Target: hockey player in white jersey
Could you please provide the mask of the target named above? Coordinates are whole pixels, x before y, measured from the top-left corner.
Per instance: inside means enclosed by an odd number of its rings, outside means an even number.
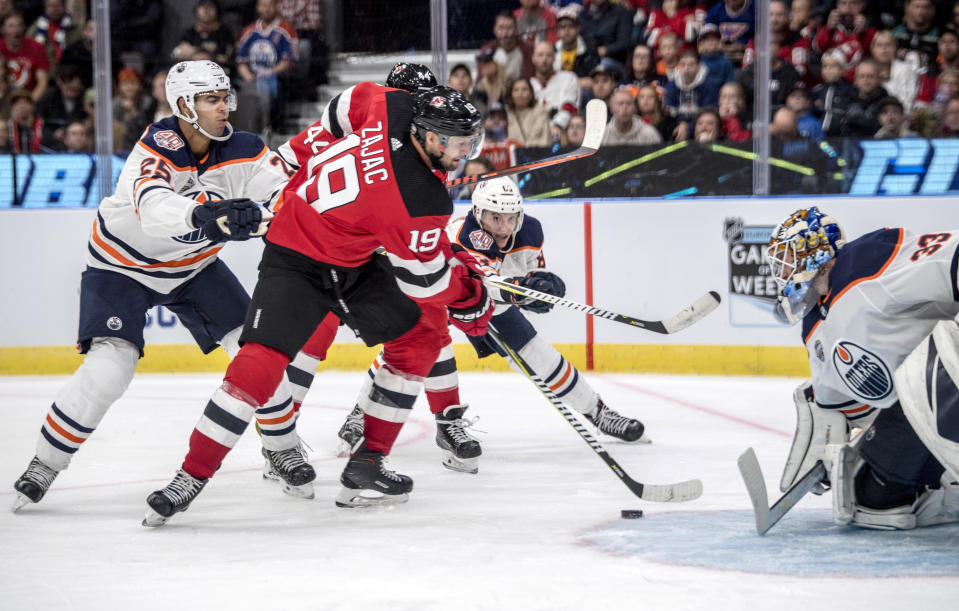
[[[814,207],[796,211],[774,230],[766,254],[772,276],[779,286],[778,315],[791,324],[801,321],[812,377],[794,392],[798,426],[780,484],[784,492],[822,460],[829,476],[816,491],[831,489],[835,522],[877,529],[907,529],[959,520],[959,323],[959,230],[916,235],[903,228],[880,229],[848,242],[836,220]],[[850,443],[850,432],[857,428],[861,431]]]
[[[519,187],[508,177],[500,177],[479,183],[472,195],[473,209],[464,217],[453,221],[447,229],[453,248],[467,251],[484,273],[507,277],[516,284],[561,297],[565,294],[565,285],[559,276],[547,270],[543,253],[544,235],[540,221],[525,213]],[[510,292],[491,288],[491,294],[497,303],[491,322],[505,340],[564,401],[581,413],[601,432],[627,442],[646,441],[643,424],[638,420],[621,415],[606,405],[577,369],[537,332],[521,311],[547,313],[554,304],[520,297]],[[480,453],[479,443],[466,432],[475,421],[464,417],[465,405],[451,405],[448,410],[437,414],[438,430],[437,442],[444,451],[443,465],[458,471],[477,473]],[[425,382],[426,389],[432,388],[436,394],[459,389],[451,345],[448,354],[442,353]],[[358,403],[340,430],[340,437],[347,445],[355,444],[362,435],[362,410]],[[489,336],[468,337],[481,359],[501,350]],[[380,357],[370,369],[371,376],[380,365]],[[359,394],[362,399],[369,390],[369,381]]]
[[[35,456],[14,486],[18,494],[12,510],[41,500],[58,473],[69,466],[72,456],[92,434],[111,405],[124,393],[143,354],[145,311],[158,304],[174,312],[206,354],[221,345],[231,357],[239,351],[238,339],[250,298],[237,279],[217,256],[227,240],[246,240],[263,232],[272,206],[293,171],[254,134],[233,131],[227,113],[235,108],[235,95],[221,66],[209,61],[180,62],[169,71],[165,93],[175,115],[150,125],[126,160],[114,194],[101,201],[88,244],[85,269],[82,275],[78,343],[86,358],[54,400],[42,426]],[[284,477],[291,495],[310,496],[314,471],[295,449],[299,442],[293,423],[288,384],[283,384],[269,404],[262,409],[263,453]],[[204,413],[201,421],[211,436],[233,435],[218,413]]]

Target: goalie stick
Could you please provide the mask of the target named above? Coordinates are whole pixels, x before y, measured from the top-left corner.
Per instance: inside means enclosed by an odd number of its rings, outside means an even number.
[[[483,277],[484,284],[516,294],[542,301],[602,318],[642,328],[659,334],[670,334],[685,329],[704,317],[716,308],[722,300],[716,291],[709,291],[677,314],[664,320],[652,321],[643,320],[601,308],[583,304],[508,282],[505,278],[494,276]]]
[[[606,125],[606,105],[602,100],[594,99],[587,103],[585,115],[585,135],[582,145],[573,151],[559,154],[542,159],[502,169],[450,179],[446,183],[447,188],[455,187],[487,180],[495,177],[504,176],[530,171],[587,157],[595,153],[600,147]]]
[[[644,500],[654,502],[682,502],[696,499],[702,495],[702,482],[697,479],[666,485],[644,484],[633,480],[589,432],[570,410],[540,377],[535,374],[525,360],[505,342],[500,335],[491,324],[488,328],[488,333],[529,380],[533,382],[540,391],[588,444],[591,448],[635,495]]]
[[[818,461],[812,469],[800,479],[778,500],[771,506],[767,506],[768,498],[762,471],[754,450],[750,447],[739,457],[737,462],[739,470],[748,492],[754,511],[757,532],[761,537],[769,530],[809,492],[826,478],[826,470],[822,461]]]

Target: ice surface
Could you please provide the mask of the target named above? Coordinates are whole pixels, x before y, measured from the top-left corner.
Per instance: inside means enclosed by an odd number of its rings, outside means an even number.
[[[835,527],[831,522],[828,497],[809,496],[763,538],[758,538],[735,460],[745,447],[754,446],[774,495],[794,424],[791,393],[797,379],[596,375],[589,378],[611,407],[644,420],[653,445],[627,445],[602,437],[600,441],[635,480],[661,484],[699,476],[706,490],[701,500],[680,504],[645,503],[633,496],[528,381],[516,374],[461,374],[462,395],[479,419],[484,451],[477,476],[444,470],[425,401],[419,401],[394,450],[391,465],[416,480],[409,503],[389,509],[347,510],[332,505],[344,459],[335,458],[336,432],[354,400],[363,373],[332,372],[319,375],[298,422],[318,473],[315,501],[285,497],[276,484],[262,480],[257,436],[249,430],[192,507],[158,530],[141,527],[146,495],[167,483],[183,459],[190,431],[220,377],[139,375],[41,503],[11,514],[12,484],[32,457],[41,420],[65,377],[0,377],[0,405],[7,438],[0,451],[0,609],[387,609],[391,610],[722,609],[956,609],[959,598],[959,525],[890,534]],[[642,520],[621,520],[619,511],[643,508]]]

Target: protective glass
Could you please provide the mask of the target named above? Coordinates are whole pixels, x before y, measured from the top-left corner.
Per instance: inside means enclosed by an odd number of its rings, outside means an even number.
[[[445,153],[454,159],[473,159],[479,156],[485,141],[485,135],[482,128],[471,136],[441,136],[440,140],[441,152]]]

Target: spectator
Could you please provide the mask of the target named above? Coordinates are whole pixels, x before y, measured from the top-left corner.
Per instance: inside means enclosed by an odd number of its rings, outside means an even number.
[[[721,120],[722,130],[727,140],[735,142],[745,141],[752,139],[751,128],[751,120],[747,113],[747,107],[743,87],[735,81],[731,81],[722,85],[719,92],[718,103],[718,114]]]
[[[939,31],[934,22],[935,14],[935,8],[931,0],[907,0],[903,22],[891,30],[898,43],[898,57],[903,60],[916,63],[921,70],[926,70],[935,64],[938,50],[937,45]]]
[[[721,42],[722,50],[735,65],[741,64],[745,48],[749,41],[753,38],[755,29],[755,7],[752,0],[726,0],[713,5],[708,11],[705,22],[715,25],[719,30],[722,37]]]
[[[577,76],[572,71],[554,71],[555,55],[554,45],[545,41],[536,44],[533,55],[534,75],[531,81],[537,102],[547,110],[551,117],[550,124],[550,134],[553,142],[558,142],[568,123],[569,117],[577,112],[580,104],[580,89]]]
[[[720,42],[721,38],[718,28],[712,24],[706,24],[699,36],[698,48],[701,63],[707,67],[710,74],[717,78],[722,84],[732,81],[734,77],[734,68],[732,63],[720,49]]]
[[[158,63],[167,63],[160,60],[166,56],[160,54],[159,40],[163,22],[163,3],[155,0],[110,0],[110,21],[113,56],[124,65],[134,66],[142,72],[152,71]]]
[[[928,72],[919,76],[919,82],[915,105],[927,107],[933,104],[936,93],[940,74],[947,69],[959,70],[959,35],[956,30],[951,28],[942,29],[937,44],[938,52],[937,63],[929,68]]]
[[[812,114],[812,100],[810,91],[803,86],[797,86],[788,93],[786,100],[786,107],[793,111],[796,121],[798,130],[800,137],[818,141],[823,139],[822,122]]]
[[[666,86],[665,104],[670,113],[681,121],[689,121],[705,107],[716,107],[718,103],[718,96],[721,83],[709,74],[708,68],[700,63],[698,53],[690,48],[681,53],[674,79],[669,81]]]
[[[810,54],[810,41],[789,28],[790,10],[785,0],[771,0],[769,7],[770,30],[771,38],[777,40],[779,44],[779,56],[795,68],[804,82],[811,86],[815,84],[809,68]],[[749,41],[744,54],[742,65],[744,69],[748,68],[752,65],[755,55],[754,41]]]
[[[184,31],[179,42],[170,53],[173,61],[198,60],[212,60],[221,66],[229,74],[234,71],[234,37],[232,32],[220,22],[220,8],[218,0],[198,0],[194,5],[194,16],[196,21],[193,26]]]
[[[9,14],[15,12],[16,9],[13,0],[0,0],[0,21]]]
[[[846,69],[842,53],[834,50],[824,55],[821,62],[821,77],[823,82],[815,87],[812,92],[814,111],[816,115],[822,119],[822,131],[826,137],[840,136],[843,117],[846,109],[856,95],[855,88],[843,77]]]
[[[474,96],[479,110],[485,116],[486,110],[494,105],[502,105],[505,101],[506,90],[505,79],[501,64],[493,59],[493,54],[487,51],[481,51],[477,56],[477,80],[474,90]]]
[[[492,171],[496,169],[491,160],[485,156],[481,155],[467,161],[464,166],[461,176],[467,176],[485,173]],[[451,197],[455,200],[470,200],[472,194],[476,187],[477,183],[472,183],[456,188]]]
[[[34,102],[38,101],[48,87],[50,65],[44,46],[32,39],[25,37],[25,26],[23,16],[15,12],[7,15],[0,25],[0,54],[6,61],[11,74],[11,79],[15,87],[29,92]]]
[[[67,126],[65,132],[64,145],[66,153],[88,153],[92,152],[88,130],[86,122],[82,121],[74,121]]]
[[[588,46],[594,49],[601,58],[609,57],[615,59],[622,64],[626,59],[631,43],[632,19],[624,7],[609,0],[592,0],[589,4],[580,14],[581,33]]]
[[[557,40],[557,16],[552,6],[544,6],[541,0],[519,0],[520,7],[513,11],[513,15],[516,20],[517,29],[521,40],[531,45],[544,40],[555,44]]]
[[[660,59],[657,63],[656,68],[657,74],[661,75],[666,81],[674,79],[675,71],[679,58],[679,39],[673,32],[666,32],[659,37],[658,51]]]
[[[580,30],[577,20],[578,11],[572,7],[579,5],[569,5],[558,12],[556,22],[558,39],[555,45],[556,60],[554,66],[556,70],[564,70],[574,72],[579,78],[579,83],[582,88],[588,88],[591,83],[590,72],[598,63],[600,58],[595,52],[587,46],[580,34]]]
[[[774,111],[785,104],[786,96],[801,80],[797,70],[783,58],[779,51],[779,43],[774,37],[770,42],[770,80],[767,86],[770,93],[771,110]],[[741,70],[737,79],[742,85],[748,99],[753,99],[754,85],[756,79],[754,66],[750,66],[748,70]]]
[[[124,151],[124,143],[127,137],[125,125],[113,118],[111,112],[112,130],[113,134],[112,151]],[[95,110],[96,98],[96,90],[92,88],[88,88],[84,95],[84,109],[90,118],[89,129],[92,134],[92,118],[96,116]]]
[[[636,101],[632,94],[627,89],[620,89],[613,93],[610,102],[612,117],[605,129],[602,141],[602,146],[631,145],[644,145],[661,143],[663,139],[657,130],[643,121],[638,115]]]
[[[510,81],[521,76],[529,77],[533,75],[532,56],[532,46],[520,41],[515,17],[508,11],[504,11],[496,15],[493,32],[496,38],[482,47],[479,52],[479,56],[488,56],[502,67],[502,73],[504,81]]]
[[[0,113],[0,154],[9,154],[13,153],[12,144],[10,134],[10,121],[7,115]]]
[[[694,125],[693,140],[698,143],[714,143],[719,141],[721,137],[721,121],[719,116],[715,109],[709,108],[702,110],[696,117],[693,123]]]
[[[468,66],[462,63],[457,63],[451,68],[448,80],[448,85],[461,93],[476,106],[481,111],[486,108],[484,104],[482,108],[473,91],[473,81],[472,74]]]
[[[550,119],[549,114],[545,108],[537,104],[532,85],[529,79],[521,77],[512,83],[506,102],[508,129],[508,137],[518,142],[523,147],[545,147],[555,140],[550,134]]]
[[[949,100],[945,108],[942,121],[938,129],[938,135],[952,138],[959,137],[959,98],[954,98]]]
[[[841,135],[849,137],[871,137],[879,130],[878,113],[879,103],[888,96],[888,92],[881,85],[878,62],[871,58],[867,58],[860,62],[855,71],[855,87],[856,95],[850,103],[846,110],[841,129]]]
[[[692,43],[696,41],[705,13],[701,6],[691,8],[689,0],[663,0],[659,9],[651,9],[646,27],[646,45],[655,46],[661,34],[668,31],[672,32],[687,43]]]
[[[568,148],[573,149],[577,148],[582,145],[585,138],[585,118],[581,115],[577,114],[572,116],[568,125],[564,135],[565,140],[565,144]]]
[[[9,117],[10,111],[11,95],[14,89],[10,76],[8,67],[5,61],[0,61],[0,116],[5,117]]]
[[[798,139],[800,135],[798,127],[796,115],[791,109],[784,107],[775,112],[769,128],[769,133],[771,137],[786,141]]]
[[[83,95],[86,89],[79,70],[75,65],[67,64],[60,68],[55,79],[56,87],[49,88],[36,106],[36,113],[44,122],[44,127],[47,131],[44,135],[44,142],[60,144],[51,147],[62,151],[66,127],[70,122],[87,120],[87,115],[83,108]]]
[[[121,70],[117,76],[116,96],[113,100],[113,119],[123,125],[126,136],[123,142],[123,151],[129,151],[133,149],[143,132],[150,123],[152,100],[150,96],[145,95],[141,76],[135,69],[128,67]]]
[[[257,0],[256,6],[259,19],[246,27],[237,44],[237,70],[242,80],[254,86],[259,98],[266,101],[270,110],[270,124],[276,129],[282,128],[285,92],[278,76],[291,70],[296,60],[298,41],[296,33],[290,24],[279,19],[277,0]]]
[[[22,90],[12,92],[11,99],[10,136],[13,152],[19,154],[24,153],[40,153],[45,151],[43,120],[36,116],[33,98],[29,92]]]
[[[821,24],[814,15],[812,0],[792,0],[789,13],[789,27],[790,31],[797,34],[802,38],[806,40],[807,44],[811,44]]]
[[[665,88],[666,78],[656,72],[651,49],[645,45],[638,45],[632,50],[631,60],[628,65],[630,69],[627,79],[632,87],[638,91],[639,88],[648,85],[653,85],[661,94]]]
[[[83,80],[85,88],[93,86],[93,43],[95,31],[95,21],[87,20],[82,29],[80,39],[67,45],[63,52],[60,62],[60,67],[70,64],[77,67]]]
[[[838,0],[836,7],[828,15],[825,26],[820,29],[813,40],[812,48],[815,53],[824,54],[833,49],[837,48],[843,53],[848,70],[854,68],[862,57],[871,47],[872,39],[876,32],[875,28],[869,27],[867,19],[863,12],[864,4],[863,0]]]
[[[37,41],[46,48],[50,65],[55,66],[60,62],[63,52],[67,45],[81,40],[81,27],[65,9],[65,0],[44,0],[44,12],[30,27],[27,32],[27,36]]]
[[[877,139],[917,137],[916,132],[910,130],[905,120],[905,112],[904,105],[896,98],[890,96],[879,102],[878,109],[878,121],[881,126],[874,136]]]
[[[678,122],[666,112],[661,98],[655,85],[647,84],[639,88],[636,100],[640,116],[642,120],[657,130],[663,142],[672,142],[677,140],[677,131]]]
[[[154,122],[172,115],[173,113],[165,94],[165,82],[168,74],[168,70],[162,70],[153,75],[151,86],[151,94],[153,98],[153,120],[150,122]]]
[[[604,58],[591,72],[592,83],[588,93],[581,102],[580,110],[585,110],[586,103],[592,99],[601,99],[606,103],[608,107],[611,96],[617,85],[622,78],[622,65],[612,58]]]
[[[909,112],[915,100],[918,89],[918,82],[919,66],[896,58],[896,39],[889,30],[883,30],[873,37],[871,49],[871,56],[878,62],[880,73],[880,79],[889,94],[899,99],[902,103],[907,112]]]
[[[485,134],[481,155],[488,157],[496,169],[503,169],[517,164],[516,150],[521,147],[520,143],[508,137],[508,118],[505,110],[502,106],[496,105],[491,107],[483,123]]]
[[[316,0],[279,0],[278,7],[281,19],[291,24],[297,33],[298,43],[298,57],[295,67],[295,90],[302,93],[301,97],[314,102],[318,101],[319,97],[317,86],[328,82],[327,74],[329,66],[329,48],[326,43],[324,28],[324,3]]]

